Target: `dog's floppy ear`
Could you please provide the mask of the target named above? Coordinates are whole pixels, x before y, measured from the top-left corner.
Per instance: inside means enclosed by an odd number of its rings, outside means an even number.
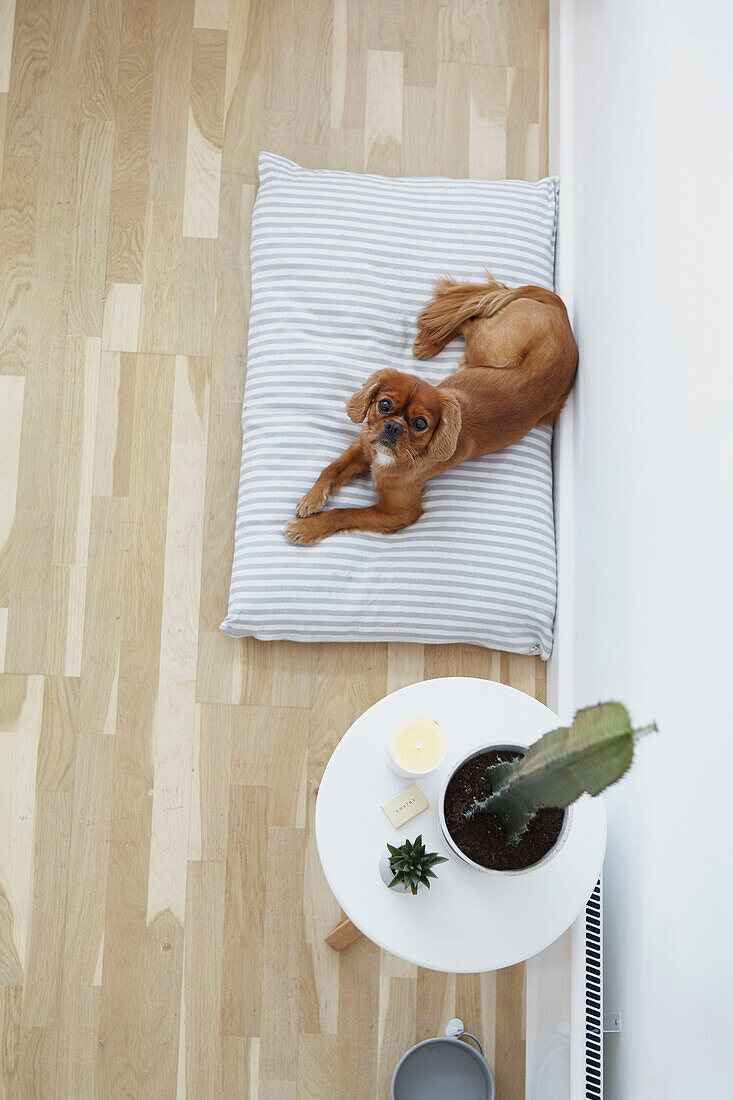
[[[363,422],[378,391],[382,382],[393,372],[388,369],[383,369],[375,372],[367,378],[362,387],[347,400],[345,408],[348,416],[355,423]]]
[[[442,408],[439,424],[431,440],[428,450],[430,457],[436,461],[446,461],[455,453],[461,426],[461,411],[459,403],[453,396],[442,394]]]

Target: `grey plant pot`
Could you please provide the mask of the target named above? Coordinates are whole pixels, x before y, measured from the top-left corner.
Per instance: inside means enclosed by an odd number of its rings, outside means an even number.
[[[527,746],[514,743],[496,742],[485,745],[461,758],[451,769],[445,779],[440,793],[438,805],[438,815],[439,827],[444,840],[454,854],[465,864],[476,870],[489,875],[513,876],[530,875],[553,860],[565,843],[573,822],[573,806],[568,807],[565,811],[563,824],[557,840],[552,848],[536,863],[526,868],[514,870],[497,870],[485,867],[470,859],[457,845],[449,832],[445,819],[444,802],[448,785],[456,772],[461,766],[474,757],[490,750],[526,751]]]

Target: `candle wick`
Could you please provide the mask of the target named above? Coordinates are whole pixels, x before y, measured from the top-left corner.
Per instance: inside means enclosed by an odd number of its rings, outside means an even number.
[[[419,750],[423,747],[423,743],[422,742],[418,742],[416,746],[417,750]]]

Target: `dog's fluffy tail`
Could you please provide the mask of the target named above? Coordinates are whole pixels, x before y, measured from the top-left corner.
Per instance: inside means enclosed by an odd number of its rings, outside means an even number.
[[[487,283],[471,283],[459,282],[447,276],[440,277],[435,283],[434,296],[417,318],[418,334],[413,347],[413,353],[418,358],[429,358],[441,351],[460,332],[463,325],[472,319],[492,317],[512,301],[527,296],[528,287],[510,289],[495,279],[487,270]]]

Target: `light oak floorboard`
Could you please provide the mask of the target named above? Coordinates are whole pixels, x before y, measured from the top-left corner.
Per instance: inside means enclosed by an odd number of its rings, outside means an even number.
[[[323,939],[342,916],[321,872],[312,828],[316,795],[329,756],[350,722],[385,693],[429,677],[465,675],[500,680],[544,699],[546,671],[540,661],[466,646],[268,644],[222,636],[239,468],[250,283],[247,253],[259,149],[270,149],[313,167],[398,174],[537,178],[547,170],[547,16],[545,0],[81,0],[0,0],[0,1095],[11,1097],[249,1097],[264,1100],[384,1100],[394,1064],[408,1044],[441,1032],[455,1014],[484,1040],[503,1098],[524,1096],[524,968],[460,977],[419,970],[362,939],[338,953]]]

